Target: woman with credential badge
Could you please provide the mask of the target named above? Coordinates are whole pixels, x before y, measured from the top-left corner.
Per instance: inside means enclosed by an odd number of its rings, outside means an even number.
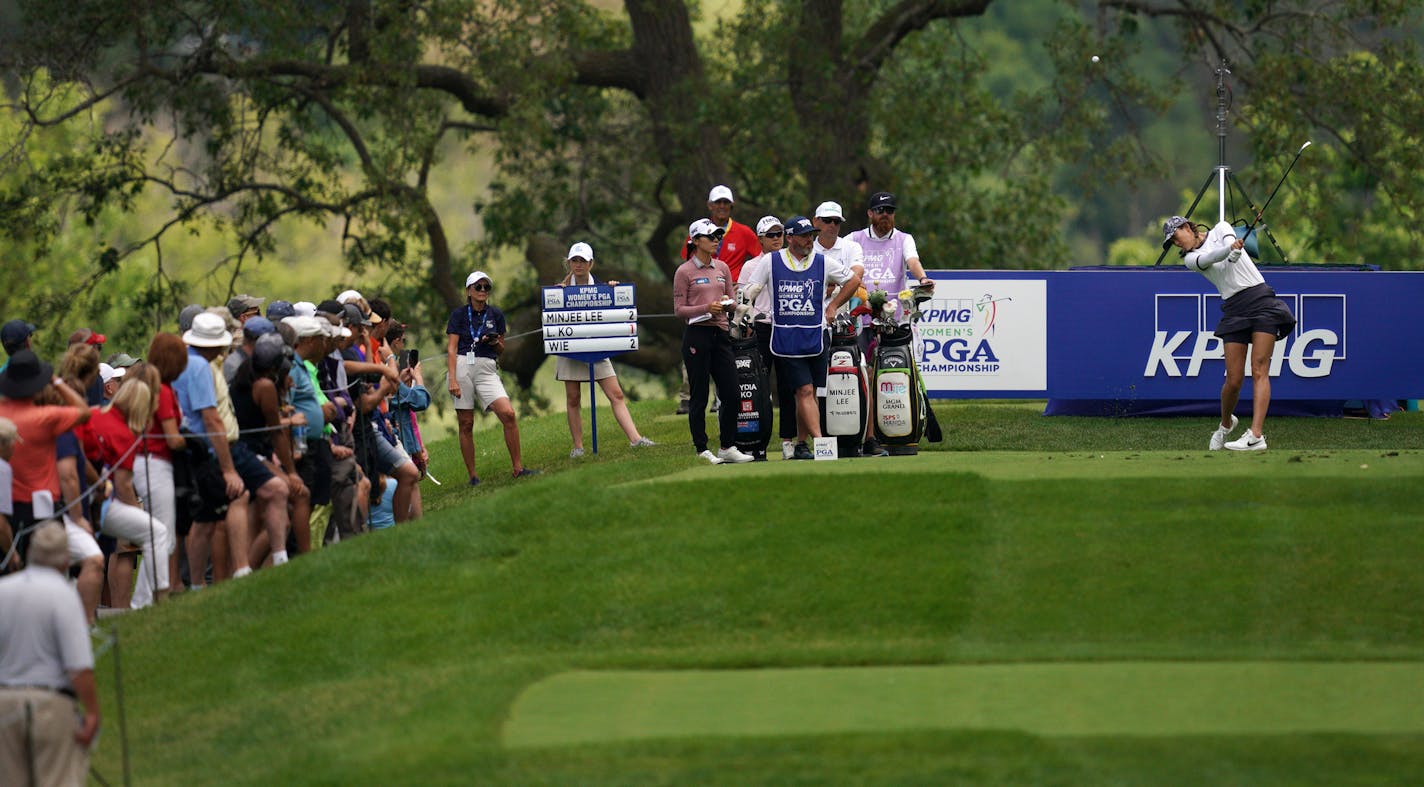
[[[1230,223],[1222,221],[1208,231],[1205,225],[1195,225],[1182,216],[1172,216],[1163,225],[1163,249],[1176,244],[1186,267],[1203,275],[1217,288],[1222,300],[1222,316],[1214,332],[1223,342],[1226,378],[1221,390],[1221,419],[1209,442],[1209,450],[1262,451],[1268,449],[1262,430],[1271,395],[1269,369],[1276,341],[1288,335],[1295,328],[1296,320],[1288,307],[1265,282]],[[1239,438],[1228,442],[1227,438],[1239,423],[1234,411],[1244,379],[1248,347],[1253,384],[1252,422]]]
[[[493,286],[492,279],[483,271],[474,271],[466,279],[467,304],[453,310],[447,323],[448,347],[447,359],[448,387],[456,409],[460,449],[469,477],[469,486],[476,486],[481,482],[476,472],[473,436],[474,407],[494,414],[502,424],[507,448],[511,458],[513,477],[518,478],[534,475],[540,472],[523,466],[517,419],[508,395],[499,377],[497,359],[504,349],[505,315],[489,301]]]

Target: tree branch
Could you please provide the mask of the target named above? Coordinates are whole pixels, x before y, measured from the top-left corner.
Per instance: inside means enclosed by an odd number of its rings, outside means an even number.
[[[875,20],[852,49],[852,56],[847,60],[867,79],[873,76],[893,52],[896,46],[908,35],[924,28],[931,22],[939,19],[981,16],[993,0],[902,0]]]

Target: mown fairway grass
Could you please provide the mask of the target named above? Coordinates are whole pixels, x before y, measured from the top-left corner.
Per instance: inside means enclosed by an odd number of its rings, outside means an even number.
[[[124,689],[136,783],[149,784],[796,784],[845,783],[1083,784],[1087,783],[1272,784],[1411,783],[1424,769],[1424,736],[1335,729],[1289,734],[1048,735],[1017,729],[905,729],[825,734],[715,735],[520,749],[504,747],[505,722],[524,689],[573,671],[951,665],[1289,663],[1293,664],[1424,663],[1424,528],[1424,417],[1410,412],[1385,421],[1271,419],[1266,455],[1207,454],[1210,419],[1042,419],[1040,403],[939,404],[949,443],[913,458],[712,467],[697,464],[668,401],[635,404],[637,423],[661,446],[634,453],[605,426],[601,456],[571,462],[562,414],[524,422],[526,461],[547,474],[514,484],[496,431],[479,433],[482,487],[466,489],[453,443],[436,445],[434,471],[447,485],[426,487],[428,517],[121,619]],[[112,665],[100,666],[108,723],[95,764],[111,783],[120,772]]]

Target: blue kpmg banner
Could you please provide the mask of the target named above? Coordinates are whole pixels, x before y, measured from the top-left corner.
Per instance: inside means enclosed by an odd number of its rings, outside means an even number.
[[[1177,268],[1117,268],[1045,272],[935,271],[936,294],[921,323],[921,365],[931,397],[1011,397],[1107,400],[1216,400],[1225,373],[1222,344],[1212,333],[1220,316],[1220,298],[1204,276]],[[1424,273],[1262,268],[1267,281],[1298,317],[1295,332],[1276,344],[1271,366],[1274,400],[1416,399],[1424,390]],[[1243,390],[1243,400],[1250,397],[1249,383]]]
[[[563,356],[592,364],[616,354],[634,351],[639,348],[635,286],[631,284],[595,284],[565,287],[545,287],[541,290],[543,346],[546,354]]]

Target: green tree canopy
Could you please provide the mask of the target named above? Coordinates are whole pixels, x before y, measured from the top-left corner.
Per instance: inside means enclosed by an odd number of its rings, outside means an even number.
[[[1029,268],[1102,261],[1111,242],[1115,261],[1150,264],[1157,221],[1181,210],[1212,163],[1209,125],[1211,71],[1225,58],[1232,70],[1232,162],[1258,202],[1303,139],[1317,143],[1271,211],[1288,230],[1294,258],[1416,265],[1423,188],[1412,175],[1419,131],[1419,30],[1403,0],[1300,0],[1278,3],[1183,0],[1024,0],[748,0],[715,21],[681,0],[626,0],[619,9],[575,0],[217,1],[138,5],[112,0],[16,0],[4,9],[15,22],[0,54],[8,101],[0,200],[6,252],[70,281],[70,290],[103,289],[134,255],[191,256],[193,232],[220,230],[232,245],[204,261],[232,292],[248,267],[283,253],[275,229],[295,221],[339,228],[340,252],[352,270],[386,270],[431,327],[461,299],[460,274],[502,249],[519,249],[528,264],[523,286],[554,281],[568,241],[593,241],[606,276],[636,281],[644,304],[664,303],[686,222],[703,214],[708,187],[728,182],[739,195],[738,218],[808,211],[825,198],[841,201],[855,227],[871,191],[900,192],[903,226],[917,235],[929,267]],[[493,183],[466,196],[486,231],[480,242],[452,237],[431,188],[432,172],[466,167],[476,159],[494,162]],[[673,365],[676,325],[655,323],[634,362],[655,370]],[[144,308],[177,307],[190,280],[140,284]],[[62,284],[49,288],[50,301],[0,301],[9,311],[76,308]],[[543,358],[536,341],[513,347],[511,365],[525,382]],[[505,295],[515,329],[532,326],[534,301],[527,291]],[[59,240],[77,230],[89,239],[81,252]]]

